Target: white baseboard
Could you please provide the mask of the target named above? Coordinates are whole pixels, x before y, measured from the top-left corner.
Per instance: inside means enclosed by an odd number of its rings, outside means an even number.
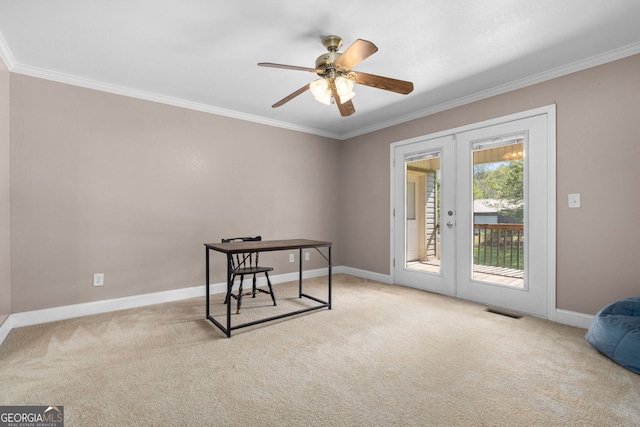
[[[560,309],[555,309],[555,322],[571,326],[579,327],[584,329],[588,329],[592,321],[594,316],[576,312]],[[391,276],[353,268],[349,267],[342,267],[342,272],[353,276],[360,277],[388,284],[393,284]]]
[[[13,324],[11,316],[8,316],[5,320],[0,326],[0,345],[2,344],[13,328]]]
[[[192,287],[173,290],[91,302],[16,313],[11,314],[0,327],[0,345],[13,328],[27,326],[96,314],[116,311],[187,299],[205,296],[205,287],[201,285]],[[278,284],[298,280],[299,272],[293,272],[270,277],[272,284]],[[310,278],[327,276],[327,268],[313,270],[307,270],[303,272],[303,278]],[[217,294],[225,292],[226,282],[210,284],[210,294]],[[263,276],[257,282],[258,286],[266,285],[266,280]],[[342,269],[339,267],[331,269],[334,274],[340,273]]]
[[[204,286],[199,286],[175,290],[124,297],[58,307],[15,313],[10,316],[13,323],[12,327],[21,327],[85,316],[163,303],[204,296]],[[212,286],[215,290],[219,286],[224,289],[223,285],[216,284]]]
[[[272,284],[275,284],[296,281],[299,277],[299,272],[293,272],[270,277]],[[303,279],[312,278],[327,276],[327,268],[323,268],[315,270],[307,270],[303,271]],[[332,267],[332,274],[339,274],[344,272],[342,267]],[[257,284],[260,286],[267,285],[266,278],[262,277],[258,279]],[[222,289],[220,292],[224,292],[224,283]]]
[[[342,273],[354,276],[376,281],[387,284],[392,284],[392,280],[390,275],[387,275],[354,268],[350,267],[342,267],[341,270]]]
[[[589,328],[594,317],[595,316],[561,309],[556,309],[555,318],[555,322],[572,326],[579,327],[585,329]]]
[[[78,304],[10,314],[0,327],[0,345],[4,341],[13,328],[26,326],[115,311],[205,296],[205,287],[201,285],[192,287],[173,290]],[[587,329],[591,323],[593,316],[561,309],[557,309],[555,322]],[[333,274],[346,274],[388,284],[392,284],[391,276],[359,269],[338,266],[332,269]],[[298,280],[298,272],[292,272],[271,277],[272,284],[278,284]],[[327,268],[322,269],[303,271],[303,278],[311,278],[327,276]],[[217,294],[225,292],[226,283],[216,283],[210,285],[210,294]],[[266,280],[262,278],[257,281],[260,286],[266,285]]]

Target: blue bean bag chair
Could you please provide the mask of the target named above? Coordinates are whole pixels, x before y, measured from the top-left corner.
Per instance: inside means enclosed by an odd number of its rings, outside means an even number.
[[[640,375],[640,297],[632,297],[611,304],[599,311],[594,318],[585,336],[588,342],[599,351],[620,365]]]

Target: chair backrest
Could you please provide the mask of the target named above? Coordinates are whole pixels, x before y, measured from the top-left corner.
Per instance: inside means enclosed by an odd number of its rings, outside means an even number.
[[[245,252],[235,254],[235,257],[232,257],[232,268],[235,269],[243,264],[244,264],[244,267],[257,267],[259,262],[259,252]],[[261,241],[262,239],[260,235],[255,237],[245,237],[223,238],[222,243],[240,242],[255,241]]]

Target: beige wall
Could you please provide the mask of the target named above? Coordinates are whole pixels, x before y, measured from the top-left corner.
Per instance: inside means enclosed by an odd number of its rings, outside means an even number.
[[[188,287],[204,285],[204,243],[239,235],[262,235],[264,239],[307,238],[334,241],[334,264],[340,265],[339,211],[340,197],[340,146],[335,140],[277,128],[12,74],[11,83],[11,187],[12,311],[17,312]],[[269,253],[260,258],[276,267],[275,274],[296,271],[297,263],[289,264],[285,253]],[[213,283],[226,280],[224,256],[212,253]],[[105,273],[105,287],[92,287],[93,273]],[[308,268],[319,268],[327,265],[314,255]]]
[[[344,265],[389,275],[390,239],[389,160],[390,143],[551,104],[557,104],[557,306],[562,309],[591,314],[610,302],[626,297],[640,295],[640,281],[636,269],[638,263],[640,235],[640,192],[635,187],[640,181],[640,119],[640,55],[631,57],[535,85],[383,130],[344,141],[342,145],[343,180],[342,213],[343,261]],[[568,193],[581,193],[583,208],[567,209]]]
[[[9,170],[9,99],[10,75],[2,59],[0,59],[0,326],[11,312],[11,293],[10,270],[10,240],[9,233],[10,229],[9,216],[10,211]]]
[[[3,198],[0,204],[0,279],[0,318],[8,309],[7,299],[11,297],[11,313],[200,285],[204,280],[204,243],[232,235],[261,234],[266,238],[304,237],[336,241],[333,263],[389,275],[389,143],[546,105],[557,103],[558,226],[557,307],[592,314],[610,301],[640,293],[635,271],[640,224],[637,220],[640,198],[633,185],[640,181],[639,154],[640,56],[635,56],[342,142],[310,135],[12,74],[0,69],[0,130],[9,117],[6,104],[8,81],[11,89],[11,286],[1,262],[8,262],[9,247],[6,243],[6,182],[0,177]],[[581,192],[583,208],[569,211],[565,201],[568,193]],[[269,254],[279,273],[296,270],[281,256]],[[7,125],[0,134],[0,160],[7,168]],[[213,257],[214,282],[224,281],[222,257]],[[91,287],[92,274],[105,272],[105,287]],[[316,259],[310,268],[323,266]]]

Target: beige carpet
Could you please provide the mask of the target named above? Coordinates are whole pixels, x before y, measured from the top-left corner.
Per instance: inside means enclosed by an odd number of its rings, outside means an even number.
[[[640,425],[640,377],[608,360],[585,341],[584,330],[529,317],[515,319],[486,312],[483,306],[408,288],[386,285],[344,275],[334,277],[334,308],[236,331],[229,340],[205,318],[204,298],[190,300],[15,329],[0,347],[0,405],[64,405],[66,426],[430,426],[565,426],[570,425],[625,426]],[[268,296],[263,294],[254,299],[247,298],[243,311],[234,320],[250,318],[259,312],[272,312]],[[294,296],[297,283],[276,285],[280,309],[300,303]],[[306,280],[305,286],[322,297],[326,278]],[[215,295],[215,308],[221,311],[223,296]]]

